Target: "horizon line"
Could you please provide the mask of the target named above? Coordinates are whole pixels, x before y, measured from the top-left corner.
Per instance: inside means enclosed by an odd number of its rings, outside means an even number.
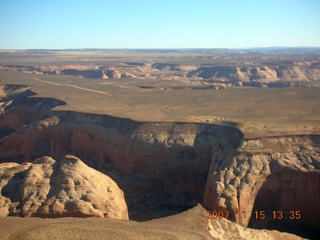
[[[179,48],[174,48],[176,47],[168,48],[160,48],[162,47],[156,48],[106,48],[92,47],[78,48],[3,48],[5,49],[0,48],[0,51],[25,51],[46,50],[56,51],[69,50],[236,50],[267,49],[300,49],[298,48],[305,49],[320,49],[320,46],[272,46],[268,47],[241,47],[237,48],[219,47],[214,48],[214,47],[201,47]]]

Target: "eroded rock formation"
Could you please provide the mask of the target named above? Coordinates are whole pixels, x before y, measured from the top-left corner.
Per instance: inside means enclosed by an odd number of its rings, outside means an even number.
[[[311,231],[319,231],[319,227],[316,222],[320,215],[320,186],[319,182],[320,172],[320,167],[319,146],[320,140],[319,136],[290,136],[286,137],[278,137],[247,140],[243,140],[237,152],[230,155],[229,150],[212,155],[213,157],[204,197],[204,204],[211,209],[220,210],[229,210],[233,215],[231,219],[243,226],[248,226],[250,219],[251,221],[250,226],[262,228],[277,229],[278,228],[294,231],[298,226]],[[275,220],[273,211],[279,211],[283,212],[283,218]],[[294,219],[290,219],[290,211],[299,211],[301,217],[294,217]],[[259,215],[262,210],[265,215],[265,219],[261,219]]]
[[[215,85],[219,84],[225,87],[236,86],[269,87],[286,87],[290,86],[311,87],[319,87],[320,73],[320,68],[319,59],[301,55],[298,61],[292,61],[292,56],[286,55],[287,60],[285,61],[278,56],[276,61],[269,61],[265,62],[265,56],[261,55],[257,59],[253,59],[250,54],[245,57],[251,60],[247,62],[240,61],[242,53],[237,61],[231,61],[227,55],[223,56],[224,61],[220,62],[209,57],[207,60],[193,59],[185,63],[158,62],[150,63],[151,59],[146,59],[146,62],[121,62],[111,63],[104,65],[100,64],[62,65],[36,66],[4,65],[0,65],[0,71],[22,71],[26,73],[47,74],[59,74],[75,76],[83,78],[97,78],[108,79],[133,78],[157,80],[173,80],[191,83],[211,85]]]
[[[45,155],[58,159],[69,153],[79,157],[90,166],[100,170],[113,178],[125,192],[128,206],[132,214],[148,210],[175,207],[190,207],[202,201],[205,183],[210,163],[211,152],[222,141],[232,148],[236,148],[241,135],[240,131],[229,127],[220,127],[216,126],[178,123],[147,123],[143,124],[124,119],[88,114],[61,112],[47,119],[36,122],[21,129],[2,140],[0,144],[1,151],[11,155],[10,159],[18,159],[22,162],[28,162]]]
[[[0,216],[47,217],[103,217],[115,219],[128,219],[128,212],[123,192],[111,178],[87,166],[79,159],[71,155],[67,155],[58,162],[49,157],[42,157],[35,160],[31,163],[25,163],[20,165],[16,163],[0,163]]]
[[[88,165],[110,176],[124,192],[130,215],[134,219],[148,219],[156,217],[155,213],[164,210],[180,210],[195,206],[198,202],[203,203],[208,210],[227,211],[231,212],[228,218],[245,227],[249,225],[258,228],[279,228],[279,221],[284,229],[294,230],[299,224],[312,233],[320,230],[316,222],[320,215],[319,209],[320,137],[315,135],[279,136],[254,139],[244,139],[243,134],[238,129],[226,126],[200,123],[145,123],[102,115],[71,112],[50,112],[29,124],[20,118],[16,120],[26,125],[0,140],[1,161],[31,162],[43,156],[49,156],[55,159],[63,159],[65,155],[70,154],[79,157]],[[293,211],[300,211],[301,219],[296,219],[294,224],[286,219],[275,221],[271,212],[280,210],[284,212]],[[8,214],[8,206],[13,202],[2,198],[2,214]],[[22,165],[13,165],[22,171],[34,169],[27,164]],[[255,211],[264,211],[266,217],[262,220],[255,217]],[[24,175],[17,174],[12,182],[14,190],[16,185]],[[4,114],[0,118],[5,128],[6,121],[2,121]],[[42,104],[31,105],[32,109]],[[26,208],[30,209],[32,204],[28,203]],[[29,214],[28,210],[24,210],[23,214]],[[10,102],[7,107],[14,107]],[[50,202],[47,208],[54,205]],[[51,165],[49,161],[45,166]],[[25,107],[20,103],[20,108]]]
[[[121,78],[121,74],[118,70],[114,69],[104,69],[102,72],[104,76],[106,76],[108,78],[117,78],[115,79]]]
[[[7,85],[3,86],[0,86],[0,111],[1,115],[0,120],[0,136],[1,138],[19,129],[25,125],[27,125],[35,121],[46,117],[55,106],[63,105],[66,103],[57,99],[47,98],[42,98],[30,97],[36,94],[29,89],[31,88],[26,86],[12,85]]]
[[[284,232],[265,230],[259,230],[250,228],[246,228],[238,224],[226,219],[212,219],[207,222],[207,229],[212,236],[216,239],[248,240],[248,239],[253,240],[276,240],[280,239],[285,240],[299,240],[304,239],[298,236]]]
[[[320,68],[317,66],[303,65],[305,66],[297,65],[281,65],[279,66],[250,66],[238,67],[228,66],[206,67],[202,67],[192,71],[188,72],[188,77],[198,77],[215,82],[233,82],[231,83],[242,82],[246,83],[249,82],[254,82],[267,83],[274,82],[282,80],[289,81],[302,81],[306,80],[317,81],[319,80],[320,72]]]

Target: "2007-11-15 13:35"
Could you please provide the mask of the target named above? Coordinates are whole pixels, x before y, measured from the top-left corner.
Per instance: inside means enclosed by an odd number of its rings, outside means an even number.
[[[271,212],[273,219],[282,220],[282,219],[297,220],[301,219],[301,211],[297,210],[284,211],[280,210],[275,210]],[[206,219],[220,219],[224,218],[229,219],[230,213],[230,211],[226,210],[222,211],[207,211]],[[269,216],[270,212],[267,215],[264,210],[259,210],[261,211],[254,211],[251,217],[262,220],[266,218],[266,216]],[[235,217],[238,219],[247,219],[248,215],[246,211],[241,211],[243,212],[237,212]]]

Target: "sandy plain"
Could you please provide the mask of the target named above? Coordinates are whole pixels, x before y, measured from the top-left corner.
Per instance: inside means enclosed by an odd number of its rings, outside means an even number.
[[[21,72],[1,72],[2,84],[20,84],[30,86],[32,91],[38,94],[33,97],[55,98],[65,101],[66,105],[57,107],[53,110],[62,111],[72,111],[111,115],[141,121],[161,122],[165,121],[188,122],[204,122],[237,125],[245,133],[246,137],[255,137],[277,135],[306,134],[316,134],[320,132],[320,89],[316,88],[251,88],[243,87],[218,90],[212,89],[173,89],[163,90],[158,88],[150,89],[140,88],[145,85],[162,86],[178,86],[182,83],[173,81],[159,82],[148,80],[129,79],[111,80],[80,78],[57,75],[53,76],[19,73]]]
[[[109,220],[97,218],[85,218],[87,219],[75,218],[43,219],[37,218],[16,218],[12,217],[0,219],[0,226],[1,234],[0,239],[22,239],[26,240],[59,239],[95,239],[118,240],[126,239],[130,240],[134,240],[138,239],[145,240],[149,239],[166,240],[182,239],[187,240],[199,240],[212,239],[209,233],[205,230],[204,225],[205,218],[203,214],[203,209],[199,206],[195,208],[175,216],[154,220],[142,223],[131,221]]]
[[[289,233],[280,233],[279,231],[255,230],[238,226],[224,219],[220,219],[210,220],[206,219],[206,212],[200,204],[192,209],[176,215],[141,223],[141,222],[118,220],[109,220],[97,218],[66,218],[52,219],[30,218],[16,218],[14,217],[0,218],[0,226],[1,234],[0,239],[9,240],[41,240],[46,239],[55,240],[59,239],[74,240],[86,239],[121,240],[182,240],[239,239],[243,240],[248,239],[259,239],[274,240],[278,239],[289,240],[300,240],[305,239]],[[210,230],[214,236],[210,235]]]

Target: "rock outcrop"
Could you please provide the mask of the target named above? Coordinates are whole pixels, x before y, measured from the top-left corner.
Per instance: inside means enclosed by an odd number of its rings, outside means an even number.
[[[104,69],[102,72],[104,76],[105,76],[109,78],[113,78],[117,79],[121,78],[121,74],[118,70],[114,69]]]
[[[233,214],[229,218],[243,226],[250,226],[258,228],[279,229],[279,228],[293,231],[298,228],[308,229],[310,231],[320,231],[317,221],[320,215],[320,186],[319,182],[320,176],[320,161],[319,152],[320,140],[319,136],[291,136],[287,137],[274,137],[259,139],[243,140],[236,152],[232,153],[225,149],[213,155],[212,162],[208,176],[207,184],[204,196],[204,203],[209,209],[219,211],[229,211]],[[285,215],[278,220],[278,216],[274,217],[273,211],[280,211]],[[260,214],[261,210],[265,216],[261,218]],[[294,214],[289,212],[294,210]],[[296,214],[301,214],[301,218]]]
[[[56,161],[49,157],[42,157],[35,160],[31,163],[24,163],[20,165],[16,163],[0,163],[0,216],[47,217],[51,218],[64,217],[99,217],[117,219],[128,219],[128,212],[123,192],[111,178],[87,166],[79,159],[68,154],[59,161]]]
[[[250,228],[246,228],[232,221],[222,218],[224,219],[214,219],[208,220],[207,225],[207,229],[212,236],[216,239],[222,240],[226,239],[231,240],[249,240],[247,239],[254,240],[280,240],[278,239],[285,240],[300,240],[305,239],[295,235],[284,232],[265,230],[259,230]]]
[[[234,83],[241,82],[246,83],[251,82],[270,83],[280,81],[304,81],[308,80],[315,81],[319,81],[320,77],[320,68],[317,66],[311,66],[307,65],[303,66],[299,65],[284,65],[282,66],[249,66],[239,67],[227,66],[205,67],[201,67],[188,73],[188,77],[201,77],[202,79],[214,82],[228,82]]]
[[[56,106],[63,105],[66,103],[57,99],[47,98],[42,98],[30,97],[36,94],[29,89],[31,88],[26,86],[12,85],[6,85],[0,87],[0,94],[1,98],[0,107],[0,136],[1,138],[21,128],[22,127],[42,118],[48,116],[52,108]]]
[[[129,210],[132,215],[142,214],[145,218],[143,211],[158,211],[165,207],[175,209],[179,208],[186,209],[202,201],[205,183],[210,165],[211,150],[217,148],[221,141],[231,149],[237,147],[241,134],[239,130],[229,127],[216,126],[208,124],[201,125],[197,124],[175,123],[140,123],[129,120],[98,115],[66,112],[55,112],[55,116],[30,124],[0,141],[1,152],[6,152],[11,158],[25,162],[29,162],[44,155],[50,156],[56,159],[60,159],[67,154],[71,154],[80,158],[88,165],[105,173],[114,179],[125,193]]]
[[[128,72],[126,72],[122,74],[121,77],[122,78],[137,78],[137,76],[135,76],[135,75]]]

